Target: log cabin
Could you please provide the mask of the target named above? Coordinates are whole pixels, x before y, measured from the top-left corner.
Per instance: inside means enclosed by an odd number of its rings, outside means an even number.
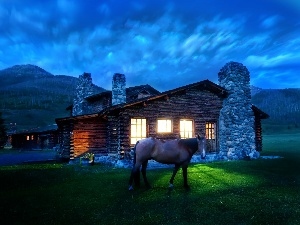
[[[258,158],[262,147],[262,133],[261,120],[268,118],[267,114],[251,104],[250,81],[250,74],[247,68],[240,63],[230,62],[225,65],[218,74],[219,84],[215,84],[208,79],[163,92],[157,90],[149,85],[143,85],[126,88],[126,78],[124,74],[115,73],[112,79],[112,90],[96,94],[92,93],[92,82],[91,73],[80,74],[73,105],[67,108],[70,112],[70,116],[65,118],[56,118],[60,138],[61,158],[73,160],[88,152],[101,155],[113,155],[119,159],[127,158],[131,149],[138,140],[148,137],[153,137],[166,140],[167,139],[190,138],[198,134],[207,138],[207,151],[217,160],[231,160],[247,158]]]
[[[48,126],[30,129],[30,130],[19,132],[14,133],[9,135],[9,140],[11,145],[14,149],[27,150],[38,150],[53,149],[58,145],[59,141],[58,131],[56,123]]]

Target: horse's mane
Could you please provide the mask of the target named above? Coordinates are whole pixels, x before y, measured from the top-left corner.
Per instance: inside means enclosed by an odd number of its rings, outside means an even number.
[[[185,145],[186,146],[192,150],[193,151],[197,151],[198,149],[198,145],[197,138],[190,138],[186,139],[181,139],[179,140],[179,144]]]

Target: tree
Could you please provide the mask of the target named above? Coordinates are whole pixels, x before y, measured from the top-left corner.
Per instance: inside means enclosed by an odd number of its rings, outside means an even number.
[[[7,139],[6,128],[4,124],[4,119],[2,118],[2,114],[0,111],[0,149],[4,148],[4,146],[6,142]]]

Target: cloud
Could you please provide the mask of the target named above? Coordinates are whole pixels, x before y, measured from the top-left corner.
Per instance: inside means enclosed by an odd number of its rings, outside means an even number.
[[[265,89],[270,88],[299,88],[300,86],[300,80],[295,78],[294,76],[291,76],[291,74],[297,74],[297,70],[291,69],[271,69],[263,70],[265,69],[261,70],[253,70],[250,72],[251,76],[251,84],[255,86],[265,88]]]
[[[58,0],[54,1],[47,1],[29,0],[25,1],[18,1],[14,4],[8,4],[0,5],[0,19],[9,16],[7,21],[0,20],[0,29],[3,35],[0,36],[0,67],[29,63],[36,64],[54,74],[64,74],[76,76],[84,72],[91,72],[95,83],[106,88],[110,89],[112,74],[116,72],[125,73],[128,81],[128,85],[136,85],[148,83],[161,90],[165,90],[198,81],[204,79],[217,80],[217,72],[227,61],[236,61],[241,62],[248,67],[254,79],[263,79],[264,74],[268,78],[268,71],[278,70],[278,74],[286,74],[283,69],[292,72],[287,67],[296,67],[299,60],[300,44],[299,25],[280,11],[271,11],[263,2],[254,17],[251,10],[257,8],[257,1],[249,3],[238,1],[233,5],[211,2],[203,6],[203,1],[194,1],[189,4],[175,0],[163,5],[160,0],[132,1],[102,1],[95,0],[83,1]]]
[[[298,65],[300,61],[300,53],[284,53],[286,54],[281,54],[274,56],[267,56],[269,55],[260,56],[252,55],[247,57],[245,61],[245,63],[253,68],[272,68],[285,66]]]
[[[276,27],[276,26],[280,20],[280,16],[276,15],[275,16],[271,16],[264,19],[261,24],[262,27],[268,29],[275,27]]]
[[[65,0],[57,0],[56,2],[58,10],[63,14],[66,14],[72,17],[77,14],[78,9],[79,7],[78,3],[75,2],[77,1]]]

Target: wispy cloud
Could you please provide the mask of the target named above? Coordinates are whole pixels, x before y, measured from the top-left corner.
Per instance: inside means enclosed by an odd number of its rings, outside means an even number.
[[[277,25],[280,20],[280,17],[277,15],[273,15],[275,16],[271,16],[266,18],[262,21],[261,25],[263,28],[267,28],[268,29],[273,28]]]
[[[127,74],[128,85],[136,85],[148,83],[159,89],[164,90],[204,79],[210,79],[216,82],[218,70],[228,61],[236,61],[243,62],[250,70],[253,82],[262,85],[275,86],[276,82],[291,73],[295,73],[300,57],[299,51],[300,45],[299,22],[292,21],[278,12],[268,12],[264,3],[259,4],[267,10],[258,11],[254,18],[250,10],[252,5],[244,5],[240,3],[237,11],[233,11],[237,6],[233,5],[229,7],[224,3],[215,5],[211,3],[205,5],[202,1],[198,0],[190,4],[184,4],[180,1],[173,1],[164,5],[158,0],[138,2],[134,1],[127,2],[101,1],[91,0],[87,2],[64,0],[40,2],[36,0],[31,0],[26,3],[0,5],[0,29],[3,35],[0,36],[0,67],[4,68],[12,65],[29,63],[36,64],[55,74],[66,74],[76,76],[84,72],[91,72],[95,83],[106,88],[110,88],[110,79],[113,73],[118,72]],[[273,77],[274,83],[259,83],[258,81],[270,76],[270,71],[277,71],[277,75]]]

